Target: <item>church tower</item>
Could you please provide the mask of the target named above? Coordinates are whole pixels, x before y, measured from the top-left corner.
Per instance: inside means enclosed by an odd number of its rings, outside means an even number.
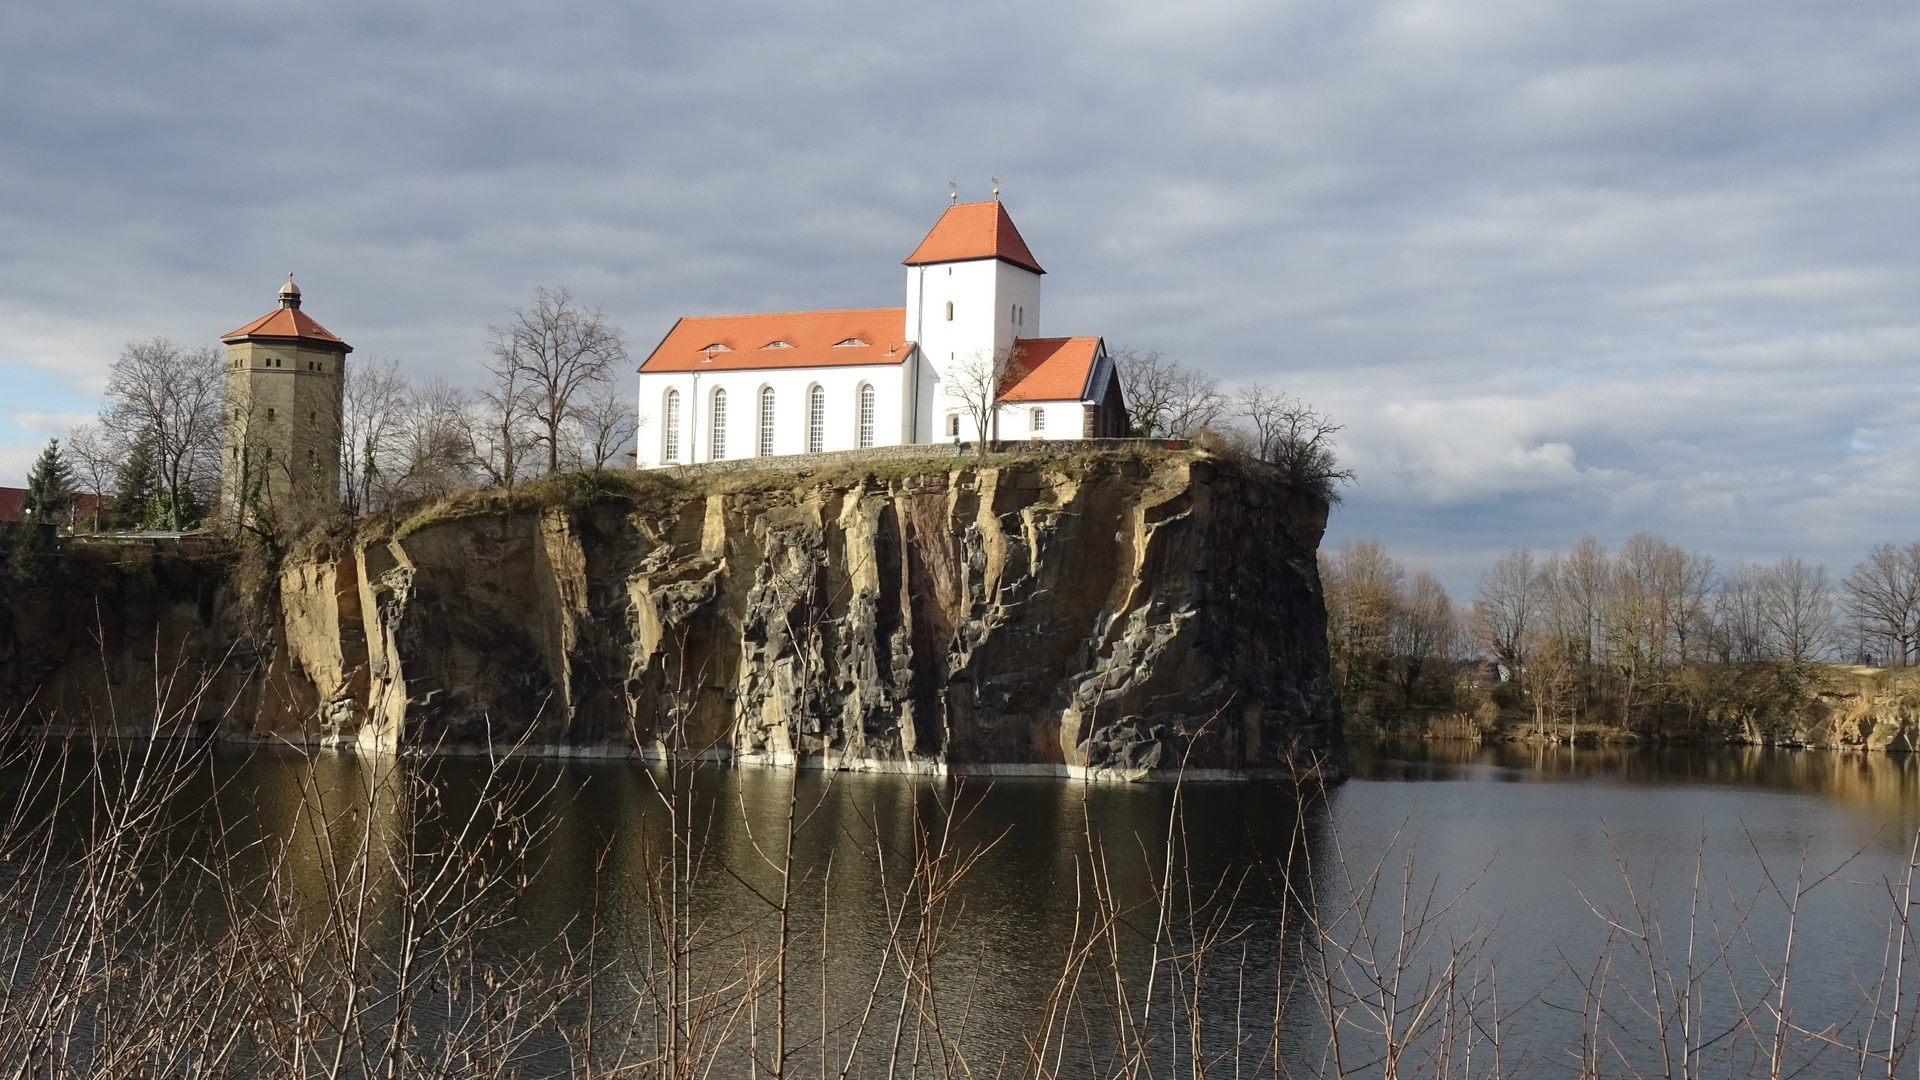
[[[952,369],[970,356],[1019,354],[1021,340],[1040,338],[1041,269],[1001,202],[995,200],[951,205],[907,259],[906,336],[917,343],[927,362],[931,385],[924,386],[919,429],[937,439],[953,436],[976,439],[959,401],[943,389]]]
[[[222,508],[232,521],[255,519],[279,524],[338,509],[345,358],[352,348],[301,311],[301,291],[290,277],[279,293],[277,309],[221,337],[227,348],[225,436],[222,452]]]

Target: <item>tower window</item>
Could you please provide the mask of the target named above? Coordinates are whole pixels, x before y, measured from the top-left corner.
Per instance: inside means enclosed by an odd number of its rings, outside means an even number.
[[[875,392],[871,383],[860,385],[858,393],[858,446],[863,449],[874,446],[875,426]]]
[[[311,424],[317,420],[317,412],[313,411],[310,411],[309,419]]]
[[[663,440],[663,448],[662,461],[667,462],[677,462],[680,457],[680,393],[676,390],[668,390],[664,405]]]
[[[947,321],[952,321],[954,314],[954,306],[952,301],[947,301],[945,307],[945,317]]]
[[[809,453],[818,453],[824,449],[824,433],[825,393],[824,388],[816,384],[808,392],[808,419],[807,448]]]
[[[716,388],[713,392],[711,403],[710,430],[710,460],[723,460],[726,456],[726,414],[727,396],[724,388]]]
[[[274,419],[276,410],[270,407],[267,411],[267,419],[270,421]]]
[[[947,435],[956,439],[960,436],[960,418],[958,414],[950,414],[947,419]]]
[[[757,450],[759,456],[771,456],[774,452],[774,416],[775,392],[772,386],[762,388],[760,395],[759,439]]]

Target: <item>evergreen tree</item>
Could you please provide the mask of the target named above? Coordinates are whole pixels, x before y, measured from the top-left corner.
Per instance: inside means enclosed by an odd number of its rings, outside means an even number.
[[[152,458],[144,442],[137,443],[120,469],[112,514],[116,525],[123,528],[147,528],[152,517],[155,489],[155,473]]]
[[[74,493],[71,472],[60,456],[58,439],[52,439],[37,461],[28,479],[27,493],[23,505],[29,521],[42,524],[62,524],[73,502]]]

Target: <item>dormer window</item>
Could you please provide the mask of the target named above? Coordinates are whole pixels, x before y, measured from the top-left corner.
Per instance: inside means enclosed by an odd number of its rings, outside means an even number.
[[[794,347],[791,344],[783,340],[774,340],[763,346],[763,349],[785,349]]]
[[[869,343],[856,337],[851,337],[836,343],[834,347],[864,347],[869,346]]]
[[[723,344],[715,342],[705,347],[701,351],[710,353],[731,351],[729,347]]]

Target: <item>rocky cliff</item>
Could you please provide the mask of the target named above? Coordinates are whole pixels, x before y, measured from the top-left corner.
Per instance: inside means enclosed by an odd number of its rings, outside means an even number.
[[[758,470],[690,478],[620,473],[596,492],[560,477],[516,497],[473,496],[301,545],[282,562],[258,630],[246,633],[234,583],[202,584],[196,653],[223,673],[197,715],[232,738],[268,737],[380,747],[471,747],[489,743],[568,753],[686,752],[751,760],[806,760],[848,767],[1075,772],[1123,777],[1178,768],[1260,773],[1315,759],[1341,770],[1338,711],[1330,689],[1315,553],[1327,510],[1203,453],[1144,451],[889,462],[808,473]],[[15,708],[36,684],[41,708],[79,709],[96,680],[78,674],[84,641],[39,650],[32,626],[58,617],[11,602],[13,625],[0,624],[0,670]],[[153,641],[173,640],[181,628],[148,619]]]

